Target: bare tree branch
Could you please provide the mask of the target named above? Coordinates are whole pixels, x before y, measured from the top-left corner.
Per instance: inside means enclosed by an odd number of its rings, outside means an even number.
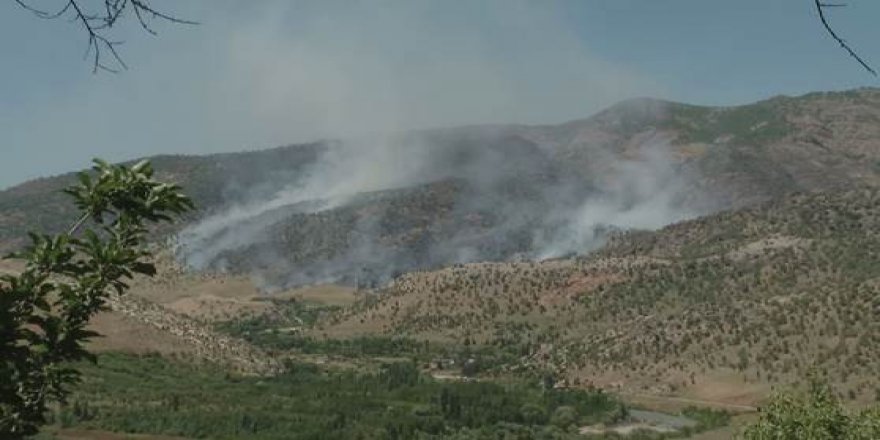
[[[37,8],[28,3],[28,0],[12,0],[20,6],[40,18],[47,19],[55,19],[70,15],[72,20],[81,24],[87,33],[88,41],[85,57],[93,60],[93,74],[99,71],[116,72],[127,67],[116,48],[124,42],[111,39],[108,34],[128,10],[132,11],[140,26],[151,35],[157,35],[156,31],[150,25],[153,20],[157,19],[177,24],[197,24],[196,22],[179,18],[172,15],[155,10],[149,5],[148,0],[104,0],[100,13],[84,9],[82,0],[67,0],[62,8],[54,12]],[[112,60],[109,64],[105,61],[107,52]]]
[[[838,42],[845,51],[860,64],[865,69],[873,75],[878,77],[878,73],[849,46],[832,28],[826,18],[825,13],[825,8],[840,7],[844,7],[847,5],[843,3],[826,3],[819,0],[815,0],[816,7],[821,23],[832,38]]]
[[[58,11],[54,13],[49,13],[49,12],[37,9],[27,4],[22,0],[14,0],[17,4],[41,18],[48,19],[52,19],[57,18],[66,13],[71,6],[69,2],[65,4],[65,6]]]

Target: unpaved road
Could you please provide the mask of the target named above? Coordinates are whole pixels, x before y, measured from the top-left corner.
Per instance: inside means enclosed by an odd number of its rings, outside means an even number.
[[[735,411],[736,412],[754,412],[759,409],[753,406],[747,405],[736,404],[718,401],[685,398],[681,397],[661,396],[648,394],[628,393],[622,392],[618,394],[624,397],[632,397],[640,399],[652,400],[660,402],[671,402],[717,408]]]

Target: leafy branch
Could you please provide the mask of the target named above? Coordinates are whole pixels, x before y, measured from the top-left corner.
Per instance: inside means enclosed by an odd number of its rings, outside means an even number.
[[[93,358],[82,345],[97,334],[86,329],[91,318],[105,307],[111,295],[124,293],[129,287],[126,281],[138,274],[153,276],[157,270],[149,260],[151,253],[147,247],[147,226],[151,223],[167,222],[193,208],[193,204],[176,185],[155,181],[150,163],[141,162],[131,167],[112,165],[96,159],[92,173],[81,172],[78,184],[63,190],[72,197],[81,214],[66,233],[53,236],[34,233],[30,234],[32,244],[24,251],[12,256],[27,261],[21,274],[0,276],[0,437],[14,439],[34,434],[45,421],[44,415],[50,401],[63,401],[69,392],[68,386],[78,381],[79,372],[69,366],[71,361]]]

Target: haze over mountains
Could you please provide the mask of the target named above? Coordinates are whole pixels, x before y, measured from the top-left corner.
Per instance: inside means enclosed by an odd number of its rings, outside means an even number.
[[[863,89],[848,92],[816,93],[794,98],[779,97],[740,107],[712,108],[648,99],[628,100],[586,119],[545,126],[510,125],[459,127],[284,147],[259,152],[200,156],[161,156],[152,158],[157,170],[183,185],[194,197],[203,211],[179,232],[176,241],[179,258],[194,269],[251,274],[268,290],[309,283],[333,281],[376,286],[403,272],[477,261],[533,260],[583,253],[598,248],[612,231],[624,229],[654,229],[703,214],[750,205],[790,193],[874,185],[880,182],[880,90]],[[64,198],[54,192],[72,179],[70,175],[28,182],[0,193],[0,242],[5,250],[20,245],[24,230],[37,226],[58,231],[66,220]]]
[[[534,439],[551,440],[765,440],[772,438],[880,439],[880,89],[873,72],[880,72],[879,2],[766,2],[534,0],[331,2],[321,0],[60,2],[16,0],[0,16],[0,32],[12,58],[0,83],[0,129],[8,158],[0,168],[0,439],[35,439],[462,440]]]
[[[175,228],[157,230],[159,275],[133,280],[130,294],[114,299],[92,327],[104,335],[89,346],[96,351],[155,353],[200,372],[209,364],[250,374],[271,374],[293,367],[277,377],[301,380],[307,364],[328,374],[375,371],[391,359],[416,360],[417,370],[439,386],[461,378],[466,360],[475,359],[480,384],[513,378],[534,384],[549,377],[564,390],[598,388],[622,400],[668,412],[694,405],[737,411],[754,411],[776,387],[797,386],[811,370],[822,371],[840,399],[857,406],[877,400],[880,356],[880,89],[775,98],[742,107],[712,108],[647,99],[626,101],[586,119],[548,126],[468,126],[281,147],[265,151],[205,156],[158,156],[150,158],[162,178],[181,183],[202,210]],[[101,415],[83,422],[98,428],[140,432],[146,414],[154,416],[151,432],[202,437],[217,419],[178,414],[184,428],[169,430],[153,395],[139,396],[134,406],[107,397],[146,382],[160,395],[180,393],[178,386],[155,378],[159,358],[139,357],[116,359],[130,364],[131,377],[104,388],[116,367],[96,370],[85,388]],[[0,193],[0,249],[21,247],[26,230],[59,231],[73,218],[71,202],[58,191],[75,178],[72,174],[30,181]],[[213,392],[192,397],[198,410],[266,408]],[[19,262],[4,260],[0,271],[20,271]],[[121,410],[133,425],[116,425]],[[176,378],[186,384],[195,377],[191,371]],[[333,406],[350,399],[330,394]],[[302,413],[282,411],[300,424]],[[236,379],[210,390],[229,390]],[[207,394],[218,404],[201,405]]]

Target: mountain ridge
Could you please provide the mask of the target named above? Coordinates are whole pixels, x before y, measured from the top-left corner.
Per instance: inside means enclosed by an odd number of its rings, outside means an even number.
[[[744,106],[708,107],[644,98],[624,101],[589,117],[554,125],[491,125],[422,130],[376,141],[380,146],[326,142],[288,146],[261,151],[198,156],[158,156],[151,159],[160,176],[183,185],[202,209],[200,216],[188,218],[185,227],[190,228],[207,218],[228,216],[238,206],[256,213],[231,224],[237,227],[266,223],[276,231],[290,231],[318,219],[312,237],[343,236],[314,241],[315,248],[302,240],[279,245],[270,239],[260,248],[236,245],[208,257],[204,268],[245,273],[263,269],[246,264],[228,264],[220,260],[278,262],[260,277],[269,274],[269,284],[283,287],[289,283],[283,273],[298,265],[321,267],[347,260],[333,276],[346,279],[366,265],[362,249],[372,249],[397,261],[418,261],[425,246],[436,255],[427,259],[430,268],[458,262],[547,256],[586,251],[598,245],[605,225],[653,229],[669,222],[724,209],[744,207],[798,191],[816,191],[880,185],[880,110],[880,89],[861,89],[842,92],[819,92],[796,97],[775,97]],[[69,212],[64,197],[57,192],[73,175],[35,180],[0,192],[0,251],[21,246],[27,228],[61,231]],[[357,211],[346,205],[330,207],[314,214],[294,214],[269,222],[251,202],[283,206],[289,197],[309,185],[318,197],[339,185],[336,195],[352,203],[365,197],[360,191],[378,191],[373,199],[387,202]],[[477,247],[445,251],[440,244],[475,241]],[[395,264],[375,281],[388,280],[396,272],[417,267]],[[392,179],[381,176],[395,169],[411,168]],[[500,253],[493,251],[499,243],[519,243]],[[365,245],[357,228],[370,231]],[[333,176],[326,181],[314,180],[321,173]],[[595,212],[604,212],[604,218],[588,219]],[[220,236],[205,236],[216,243]],[[471,231],[469,237],[456,231]],[[160,235],[181,231],[165,230]]]

